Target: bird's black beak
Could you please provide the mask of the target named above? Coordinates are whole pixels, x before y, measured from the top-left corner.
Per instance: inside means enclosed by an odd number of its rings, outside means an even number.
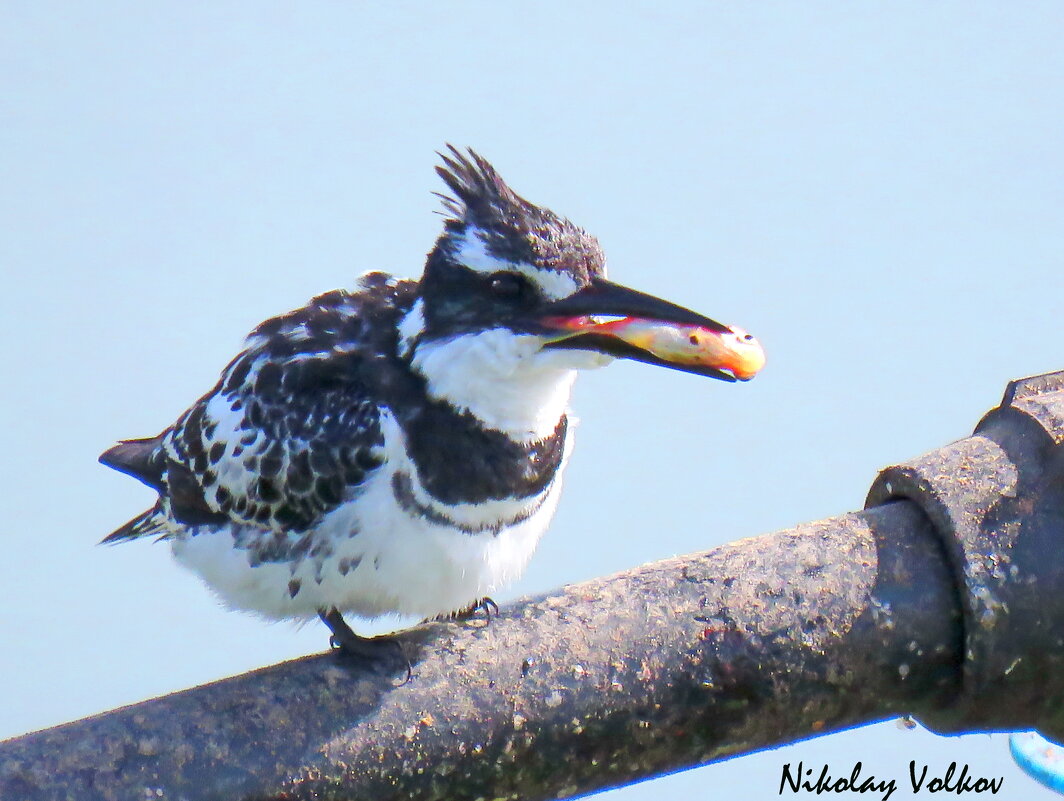
[[[691,310],[639,291],[602,279],[595,279],[587,286],[566,298],[552,302],[543,310],[547,316],[562,317],[603,316],[640,318],[680,324],[697,326],[721,333],[730,331],[729,327]]]
[[[537,315],[539,324],[547,330],[545,347],[593,350],[621,358],[627,358],[728,381],[748,380],[764,365],[764,355],[757,341],[744,331],[730,327],[691,310],[650,295],[601,279],[596,280],[568,297],[546,304]]]

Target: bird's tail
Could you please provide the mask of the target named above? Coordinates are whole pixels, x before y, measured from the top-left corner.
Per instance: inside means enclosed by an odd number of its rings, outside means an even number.
[[[143,537],[159,535],[163,537],[166,533],[166,518],[160,504],[157,505],[134,518],[123,525],[102,540],[100,544],[114,544]]]

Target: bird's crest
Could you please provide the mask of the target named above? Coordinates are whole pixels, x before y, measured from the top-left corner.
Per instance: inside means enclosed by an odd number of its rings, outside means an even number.
[[[445,165],[436,166],[436,171],[452,192],[454,197],[436,193],[441,198],[445,212],[458,221],[475,224],[483,228],[497,223],[499,218],[529,212],[537,207],[515,194],[490,163],[471,148],[464,154],[452,145],[447,144],[450,155],[438,153]]]
[[[439,153],[444,165],[436,166],[436,171],[450,190],[453,196],[436,193],[442,200],[445,213],[451,218],[447,228],[469,226],[477,228],[491,253],[503,259],[530,262],[547,269],[568,271],[583,275],[604,274],[604,259],[597,241],[579,227],[548,209],[529,202],[512,190],[488,161],[471,149],[464,153],[448,143],[448,153]]]

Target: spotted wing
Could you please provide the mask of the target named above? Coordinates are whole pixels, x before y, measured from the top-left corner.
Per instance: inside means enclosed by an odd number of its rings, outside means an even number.
[[[385,355],[395,344],[381,339],[382,332],[395,331],[394,321],[412,288],[392,281],[364,286],[360,293],[333,292],[315,299],[307,307],[263,323],[250,335],[247,349],[229,364],[217,386],[190,408],[171,429],[154,439],[121,443],[102,457],[103,462],[137,477],[160,490],[160,504],[151,520],[157,521],[161,513],[185,526],[239,522],[279,532],[302,532],[313,527],[323,516],[353,496],[383,461],[380,412],[373,386],[380,372],[388,370]],[[155,532],[149,524],[138,517],[110,537],[109,541]]]
[[[306,530],[343,501],[382,462],[378,408],[357,381],[341,378],[335,356],[282,364],[264,357],[255,366],[244,389],[218,393],[193,407],[178,423],[166,444],[168,460],[166,480],[173,517],[190,524],[230,519],[293,531]]]

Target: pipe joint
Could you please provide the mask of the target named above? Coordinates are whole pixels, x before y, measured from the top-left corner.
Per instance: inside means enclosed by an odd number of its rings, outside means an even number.
[[[1038,728],[1054,737],[1064,735],[1064,371],[1009,382],[1001,404],[982,418],[973,435],[903,464],[885,468],[872,485],[865,508],[904,498],[915,503],[931,521],[950,566],[963,611],[964,638],[962,691],[957,703],[927,721],[933,729],[946,732],[958,731]]]

